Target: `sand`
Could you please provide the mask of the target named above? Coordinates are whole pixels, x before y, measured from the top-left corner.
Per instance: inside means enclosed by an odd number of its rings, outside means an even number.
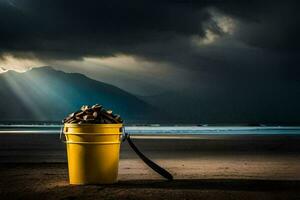
[[[219,137],[215,138],[203,137],[196,139],[173,139],[169,138],[161,139],[135,139],[135,142],[145,154],[170,171],[174,176],[175,180],[170,182],[164,180],[150,169],[132,152],[127,144],[123,143],[119,171],[119,182],[112,185],[71,186],[68,182],[67,165],[65,158],[64,144],[59,143],[56,135],[23,135],[2,135],[0,143],[0,199],[139,199],[245,199],[300,199],[300,141],[298,136],[288,136],[260,137],[256,136],[234,137]]]

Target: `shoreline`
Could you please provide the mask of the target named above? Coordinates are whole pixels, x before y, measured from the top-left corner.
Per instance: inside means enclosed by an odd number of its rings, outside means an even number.
[[[212,154],[221,156],[224,154],[240,154],[251,155],[255,154],[268,155],[296,155],[300,154],[300,135],[276,135],[272,136],[268,135],[189,135],[182,136],[174,135],[148,135],[143,134],[139,135],[132,135],[131,137],[140,150],[146,154],[156,159],[171,157],[176,159],[187,158],[197,158],[203,154]],[[6,134],[1,134],[0,147],[0,163],[6,163],[13,162],[17,163],[44,162],[66,162],[65,144],[59,140],[59,134],[14,134],[8,133]],[[126,142],[122,142],[120,158],[132,158],[134,154]]]
[[[238,126],[232,126],[222,127],[218,126],[212,127],[188,126],[124,126],[125,132],[133,136],[140,137],[144,137],[145,140],[148,137],[158,137],[162,138],[166,137],[171,137],[179,139],[183,138],[188,139],[197,139],[197,137],[208,138],[220,138],[225,137],[229,138],[230,136],[235,137],[248,136],[246,137],[265,136],[270,136],[274,137],[281,136],[300,136],[300,127],[280,127],[276,126],[262,127]],[[62,126],[28,125],[18,125],[14,126],[6,125],[0,125],[0,135],[11,134],[55,134],[60,134]]]

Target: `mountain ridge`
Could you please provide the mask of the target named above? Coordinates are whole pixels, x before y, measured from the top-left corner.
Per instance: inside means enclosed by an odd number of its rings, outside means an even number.
[[[22,73],[11,70],[0,74],[0,85],[1,83],[0,93],[3,100],[0,102],[0,120],[39,120],[44,121],[53,120],[55,121],[60,120],[69,113],[79,109],[82,104],[93,104],[98,103],[103,104],[105,108],[110,108],[115,112],[120,114],[125,120],[132,121],[146,120],[151,113],[155,108],[132,94],[112,85],[91,79],[82,74],[76,73],[67,73],[53,68],[49,66],[34,68],[26,72]]]

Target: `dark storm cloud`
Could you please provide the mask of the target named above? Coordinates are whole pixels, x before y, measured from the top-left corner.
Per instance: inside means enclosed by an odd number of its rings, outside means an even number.
[[[92,55],[103,56],[108,56],[120,53],[130,54],[167,60],[178,55],[174,50],[194,54],[187,41],[192,35],[204,36],[204,24],[210,20],[212,16],[207,9],[212,7],[243,22],[244,28],[237,33],[237,37],[246,43],[257,47],[280,50],[298,50],[299,46],[298,31],[295,27],[298,19],[297,6],[288,2],[252,1],[187,1],[87,1],[47,0],[43,1],[25,0],[8,0],[0,2],[0,53],[12,52],[21,56],[23,52],[32,52],[37,56],[43,59],[49,58],[60,59],[80,59],[84,56]],[[211,30],[222,36],[222,31],[216,27]]]
[[[113,56],[117,54],[129,54],[152,61],[167,62],[174,67],[183,67],[187,69],[205,84],[212,84],[212,78],[230,85],[237,83],[252,81],[258,86],[265,79],[256,72],[271,73],[269,79],[282,79],[282,72],[286,72],[286,68],[294,74],[299,72],[297,61],[299,49],[299,31],[297,27],[299,20],[298,3],[291,1],[240,1],[226,0],[204,1],[105,1],[47,0],[41,1],[31,0],[8,0],[0,2],[0,54],[11,53],[16,56],[26,58],[29,54],[42,60],[52,59],[56,60],[65,59],[70,60],[81,59],[86,56]],[[219,37],[227,36],[214,20],[212,9],[223,15],[229,16],[237,22],[236,29],[231,38],[213,45],[196,46],[190,39],[196,35],[200,40],[205,37],[205,32],[207,28]],[[286,75],[298,80],[295,76]]]
[[[129,2],[122,1],[118,2],[84,1],[45,1],[41,2],[33,1],[14,1],[14,6],[4,2],[0,3],[1,22],[1,47],[3,51],[9,50],[14,51],[32,51],[39,54],[45,54],[48,56],[77,56],[93,54],[105,56],[132,49],[141,44],[145,44],[154,42],[167,42],[178,35],[202,34],[201,21],[205,20],[209,17],[208,13],[204,12],[189,5],[175,4],[171,3]]]

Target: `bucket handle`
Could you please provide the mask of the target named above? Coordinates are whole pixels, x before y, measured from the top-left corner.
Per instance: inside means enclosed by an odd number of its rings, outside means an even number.
[[[134,151],[144,162],[146,164],[152,169],[159,174],[165,178],[170,181],[173,180],[173,176],[168,171],[161,167],[157,164],[155,163],[143,154],[136,146],[132,141],[130,137],[130,134],[125,131],[125,127],[122,128],[123,136],[122,141],[125,142],[123,141],[127,140],[130,146]]]
[[[60,134],[59,138],[61,142],[66,143],[68,142],[64,139],[62,138],[66,138],[61,136],[64,135],[64,130],[63,132],[64,127],[62,126],[60,130]]]

